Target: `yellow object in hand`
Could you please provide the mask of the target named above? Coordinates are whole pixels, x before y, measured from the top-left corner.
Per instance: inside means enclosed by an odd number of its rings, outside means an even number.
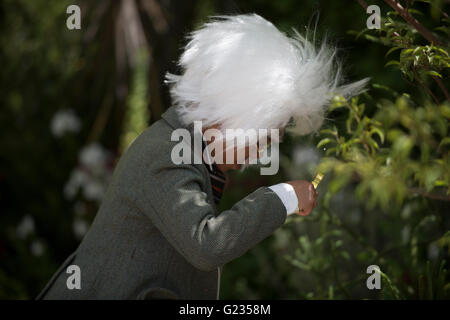
[[[323,177],[323,174],[319,172],[316,176],[312,182],[313,185],[316,190],[317,188],[317,187],[321,181]]]

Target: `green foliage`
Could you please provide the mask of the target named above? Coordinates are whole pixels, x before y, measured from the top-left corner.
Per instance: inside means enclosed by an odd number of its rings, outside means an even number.
[[[364,29],[360,32],[350,31],[349,34],[356,34],[357,38],[364,36],[367,40],[379,43],[390,48],[385,55],[387,57],[399,51],[399,58],[388,61],[384,66],[393,66],[398,67],[408,81],[423,83],[425,76],[429,76],[443,78],[447,78],[449,74],[450,62],[450,57],[448,51],[448,47],[442,45],[432,44],[421,45],[418,32],[412,25],[401,19],[396,11],[389,11],[381,20],[383,25],[375,33],[368,29]],[[434,29],[448,38],[450,28],[449,25],[450,20],[445,16],[442,19],[442,24]],[[411,8],[414,2],[412,1],[409,11],[410,14],[416,14],[423,15],[421,11],[417,10]],[[439,10],[439,4],[435,3],[433,6],[434,10]]]
[[[330,115],[338,115],[340,121],[320,131],[321,135],[316,147],[325,151],[317,170],[326,174],[327,181],[318,223],[335,226],[332,233],[338,235],[333,244],[326,250],[319,244],[326,243],[330,233],[326,227],[312,243],[304,236],[300,236],[300,246],[289,260],[296,267],[324,277],[324,269],[331,273],[336,262],[328,257],[324,260],[324,252],[331,252],[331,256],[345,257],[351,260],[357,259],[381,266],[382,288],[379,297],[385,299],[419,298],[424,299],[442,299],[450,297],[450,282],[447,272],[448,265],[442,257],[448,257],[448,210],[431,210],[431,202],[450,201],[450,172],[449,121],[450,101],[445,100],[447,92],[438,84],[433,87],[434,91],[443,90],[440,95],[431,91],[429,81],[448,78],[450,61],[447,47],[434,45],[421,45],[417,30],[400,18],[396,12],[389,12],[380,30],[372,31],[365,29],[361,33],[352,32],[359,38],[362,34],[366,39],[388,47],[387,56],[399,51],[399,59],[387,62],[385,66],[396,66],[408,81],[422,89],[423,95],[397,92],[384,84],[373,84],[371,90],[349,101],[339,96],[334,97],[330,110]],[[352,189],[366,211],[380,211],[379,221],[389,216],[401,218],[401,223],[391,225],[392,232],[397,234],[406,231],[407,240],[397,247],[381,250],[374,244],[344,223],[335,212],[332,202],[335,196],[348,188]],[[435,262],[438,266],[437,271],[433,271],[429,260],[425,261],[421,255],[424,245],[439,251],[439,258]],[[352,255],[347,252],[348,248],[343,243],[347,236],[362,247]],[[348,289],[336,277],[333,287],[341,297],[348,297]],[[411,205],[416,206],[418,196],[427,199],[414,210],[416,214],[410,214]],[[433,234],[431,240],[419,232],[427,224],[427,234]],[[383,252],[396,251],[400,256],[387,258]],[[445,32],[448,21],[443,21],[443,25],[435,29]],[[374,90],[384,92],[383,96],[372,97]],[[411,261],[411,271],[404,270],[406,261]],[[420,14],[417,10],[409,9],[409,13]],[[423,211],[418,222],[417,210]],[[415,232],[409,234],[411,226]],[[344,272],[341,276],[349,276]],[[325,297],[325,291],[320,294]]]
[[[0,78],[1,93],[0,98],[0,143],[1,147],[0,166],[0,200],[1,204],[0,227],[0,299],[33,298],[43,286],[65,255],[78,243],[72,234],[72,212],[62,193],[64,183],[77,160],[77,151],[81,143],[72,133],[65,134],[59,141],[51,133],[51,119],[59,109],[73,109],[78,114],[88,114],[89,104],[85,103],[86,91],[76,84],[84,82],[77,76],[85,63],[81,57],[80,33],[68,31],[65,27],[65,9],[74,1],[47,1],[5,0],[0,3],[0,57],[3,62]],[[26,215],[32,217],[34,223],[27,233],[20,237],[17,231]]]
[[[128,107],[126,111],[122,134],[121,136],[120,147],[122,153],[140,133],[148,126],[149,116],[149,112],[147,108],[149,99],[148,92],[148,77],[149,59],[147,51],[144,50],[138,53],[136,67],[134,71],[134,75],[131,86],[131,91],[127,103]]]
[[[343,108],[349,112],[344,127],[340,132],[336,127],[320,130],[324,138],[317,144],[318,148],[327,146],[326,155],[335,157],[325,157],[319,166],[317,171],[326,172],[333,172],[337,178],[330,182],[330,192],[334,193],[338,191],[348,183],[357,181],[356,195],[365,200],[372,209],[376,204],[386,210],[394,202],[400,207],[406,198],[413,195],[422,188],[424,192],[438,191],[444,196],[450,194],[449,181],[450,164],[449,159],[448,136],[449,123],[445,115],[450,105],[446,102],[440,106],[433,105],[430,101],[426,101],[424,106],[417,106],[407,94],[400,95],[393,101],[386,99],[378,101],[376,113],[371,117],[364,113],[365,105],[358,103],[358,98],[354,98],[349,102],[341,97],[336,97],[333,102],[331,110]]]

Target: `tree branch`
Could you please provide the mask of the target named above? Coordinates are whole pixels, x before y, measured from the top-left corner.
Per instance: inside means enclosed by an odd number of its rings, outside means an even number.
[[[450,95],[443,83],[442,80],[435,76],[433,76],[433,78],[436,82],[446,97],[446,98],[450,103]]]
[[[419,21],[412,16],[408,11],[408,10],[402,7],[401,4],[394,0],[384,0],[388,5],[392,7],[395,11],[399,13],[400,16],[410,24],[425,38],[430,42],[443,47],[443,43],[436,38],[430,31],[421,25]],[[448,101],[450,101],[450,95],[442,81],[438,77],[432,76],[432,77],[438,85]],[[365,10],[369,6],[362,0],[356,0]],[[446,15],[443,15],[449,17],[444,13],[442,13]]]
[[[416,79],[419,83],[427,92],[433,99],[438,106],[440,103],[436,96],[433,93],[420,78],[420,77],[417,72],[415,68],[413,68],[414,73],[416,77]]]
[[[368,6],[365,2],[366,1],[360,0],[356,0],[366,11]]]
[[[418,194],[425,197],[437,200],[448,201],[450,201],[450,196],[439,194],[434,194],[426,192],[424,189],[418,188],[410,188],[409,191],[414,194]]]
[[[401,4],[394,0],[384,0],[387,4],[393,8],[400,16],[410,24],[425,38],[430,42],[437,45],[442,46],[443,46],[443,43],[438,40],[430,31],[421,25],[419,21],[412,16],[411,15],[406,9],[401,6]]]

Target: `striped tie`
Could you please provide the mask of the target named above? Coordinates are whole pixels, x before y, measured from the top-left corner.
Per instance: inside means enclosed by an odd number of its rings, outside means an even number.
[[[218,205],[221,199],[226,181],[226,177],[223,173],[217,166],[214,162],[212,165],[212,170],[210,166],[210,165],[206,163],[202,157],[204,163],[209,173],[211,182],[214,200],[216,205]],[[206,145],[204,141],[202,141],[203,146],[203,150],[205,150]]]

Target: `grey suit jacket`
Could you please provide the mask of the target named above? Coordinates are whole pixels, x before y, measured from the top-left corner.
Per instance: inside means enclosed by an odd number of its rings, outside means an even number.
[[[242,255],[282,225],[286,219],[286,209],[278,196],[269,187],[261,187],[238,202],[231,209],[218,213],[214,203],[209,175],[204,164],[174,164],[171,159],[172,148],[180,142],[170,140],[173,129],[184,128],[193,133],[193,125],[183,126],[174,107],[170,107],[161,118],[137,137],[120,158],[101,206],[89,230],[78,247],[59,268],[36,299],[219,299],[220,271],[224,264]],[[69,265],[77,265],[81,271],[81,289],[67,289],[67,279],[72,275],[65,272]]]

